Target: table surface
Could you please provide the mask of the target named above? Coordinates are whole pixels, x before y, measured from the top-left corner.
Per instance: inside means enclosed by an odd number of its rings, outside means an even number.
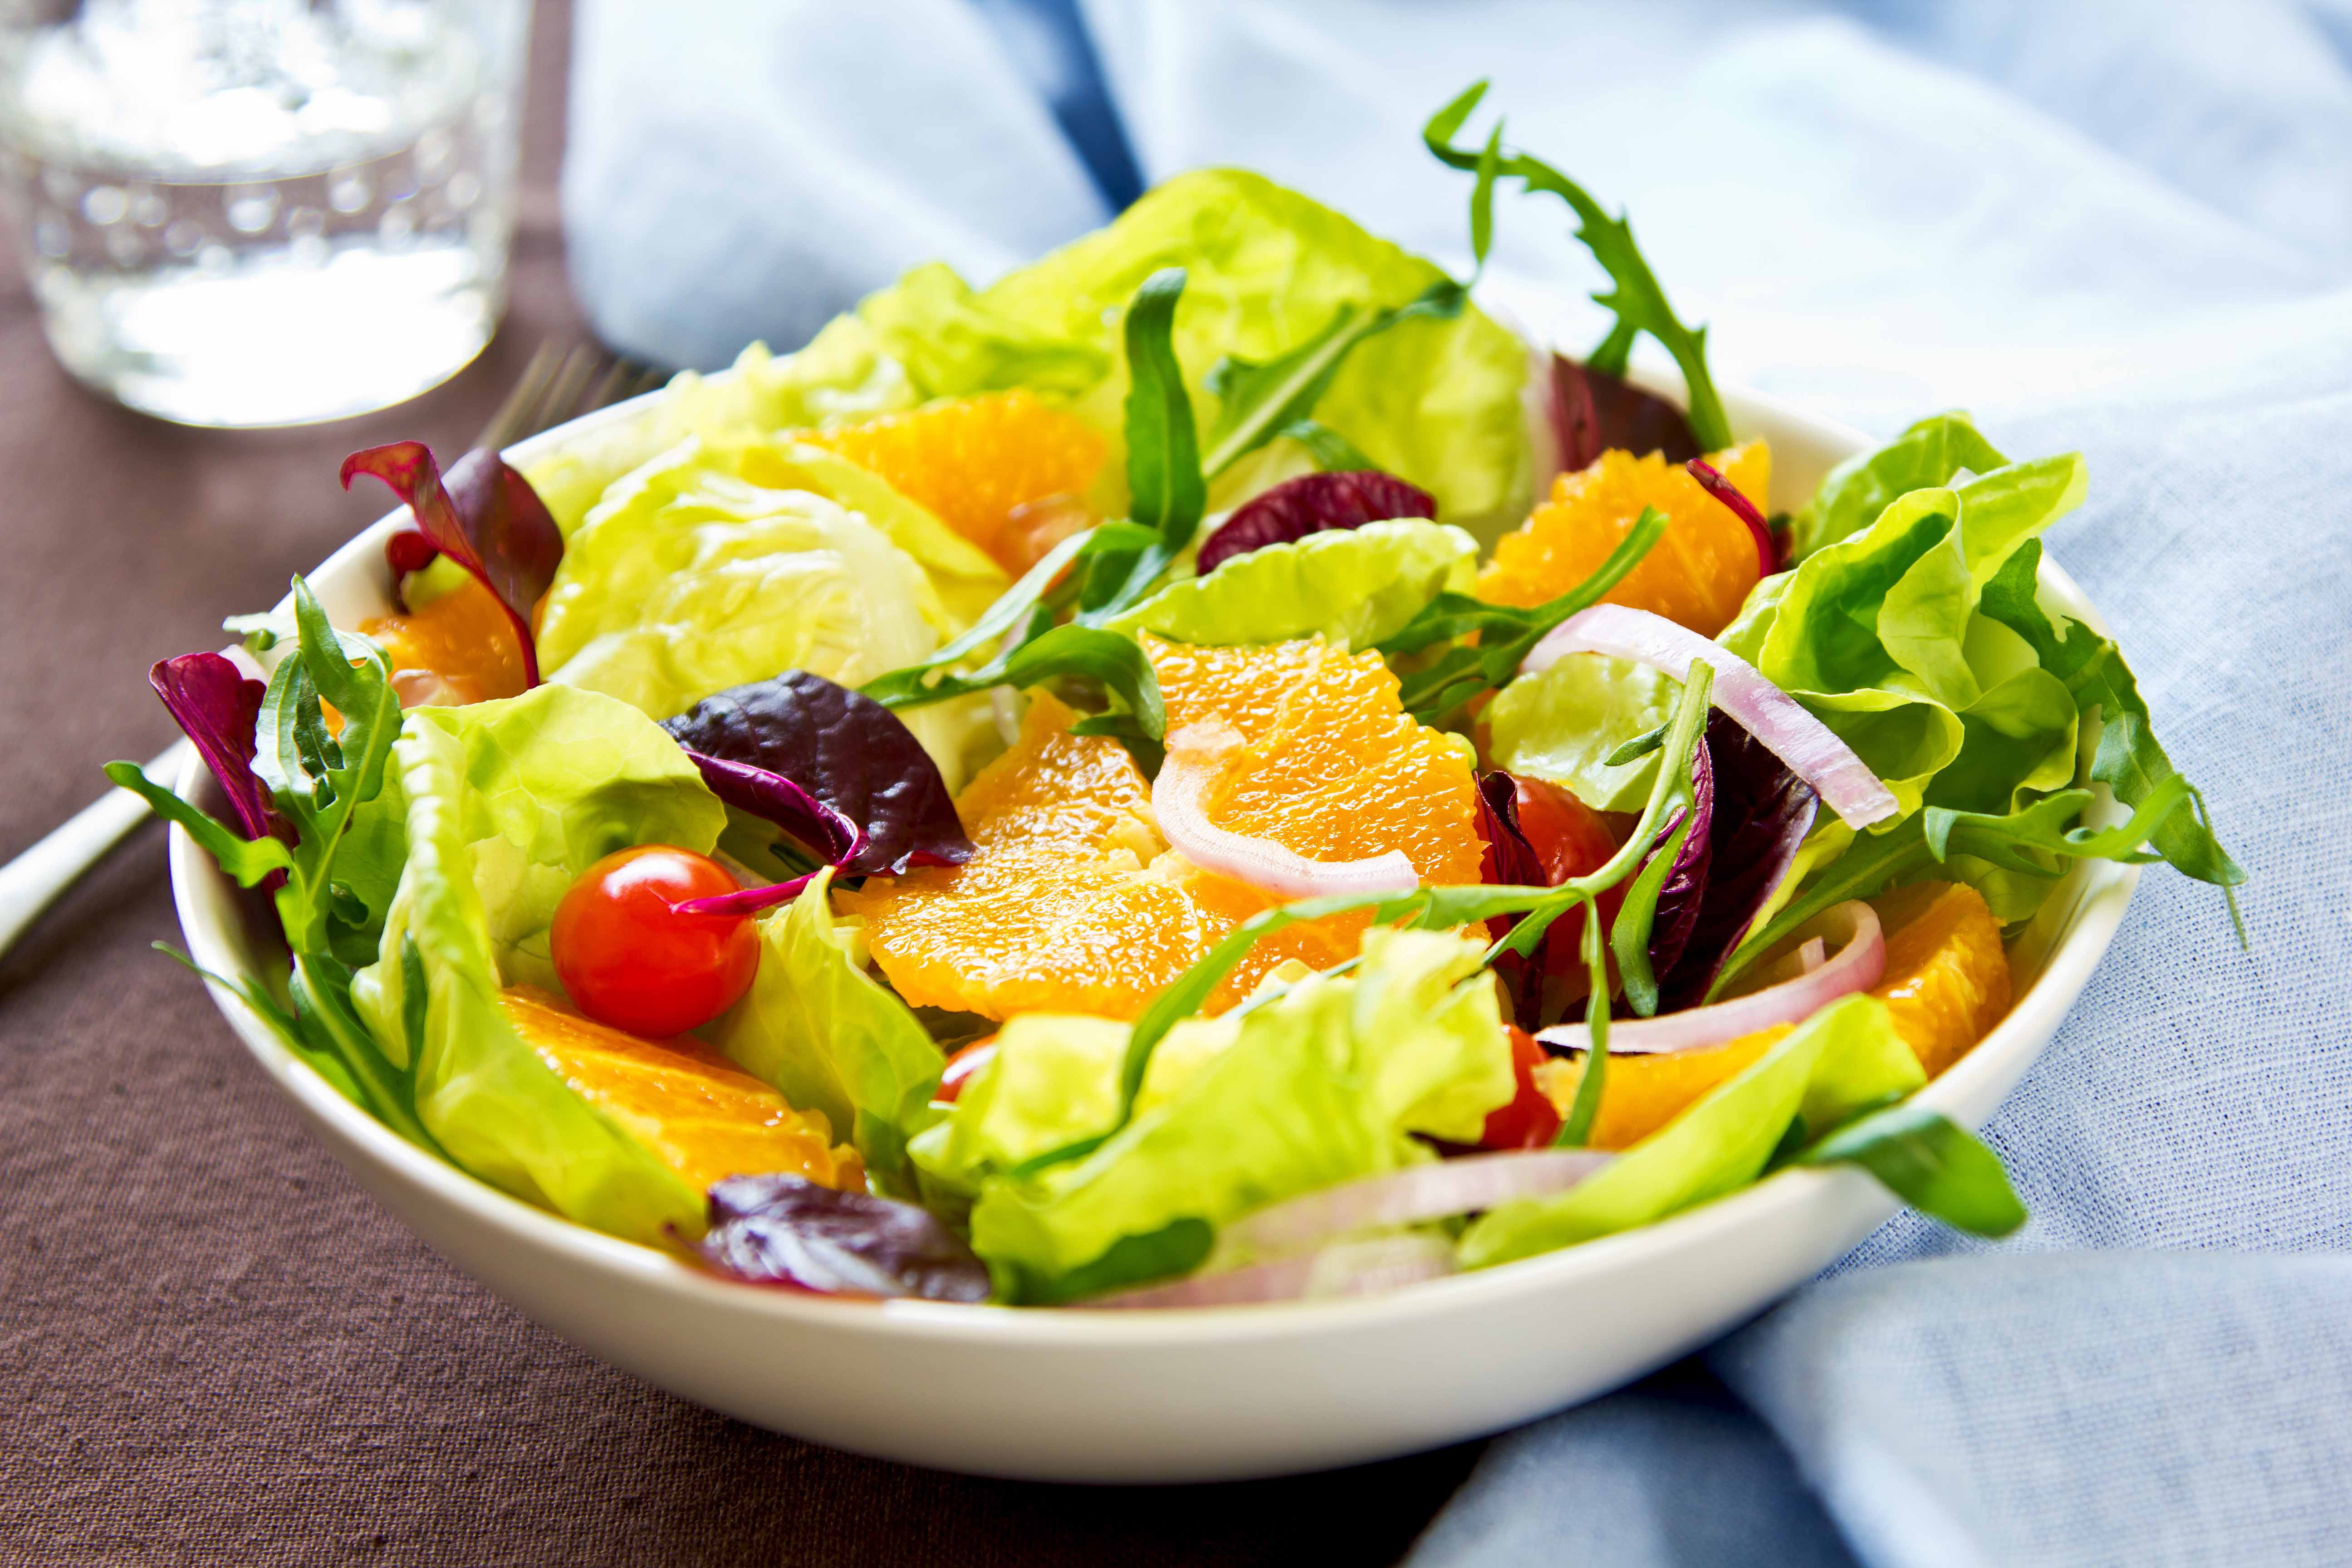
[[[0,964],[0,1561],[15,1563],[1229,1563],[1392,1561],[1464,1475],[1474,1447],[1307,1479],[1186,1489],[1076,1489],[977,1480],[854,1457],[736,1424],[608,1368],[540,1329],[443,1263],[377,1207],[303,1131],[186,973],[149,946],[175,940],[161,829],[150,823],[53,910]],[[218,434],[163,426],[89,395],[54,365],[13,259],[0,259],[0,473],[8,476],[0,550],[0,860],[19,851],[99,792],[103,762],[160,751],[173,730],[142,676],[153,659],[218,644],[223,615],[259,607],[385,506],[379,489],[339,493],[335,465],[351,448],[415,436],[445,451],[462,447],[541,341],[572,342],[583,330],[564,278],[555,205],[569,17],[542,3],[535,42],[513,308],[486,355],[444,387],[394,411],[308,430]]]

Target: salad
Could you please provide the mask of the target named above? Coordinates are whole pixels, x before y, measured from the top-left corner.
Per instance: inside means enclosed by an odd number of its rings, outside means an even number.
[[[2226,891],[2244,879],[2163,749],[2116,647],[2039,594],[2040,534],[2084,495],[2078,456],[2012,460],[1952,412],[1839,465],[1793,515],[1769,516],[1772,453],[1738,432],[1624,220],[1499,132],[1462,141],[1483,85],[1431,120],[1427,150],[1465,177],[1472,255],[1482,268],[1503,193],[1568,208],[1616,324],[1581,361],[1535,351],[1472,302],[1473,286],[1255,174],[1213,169],[1169,180],[1106,227],[980,290],[931,265],[876,293],[786,357],[758,348],[518,469],[479,449],[446,469],[414,441],[352,454],[341,479],[379,479],[408,504],[384,552],[397,610],[338,626],[300,578],[285,610],[227,622],[241,640],[150,672],[227,800],[218,819],[111,764],[278,917],[283,971],[225,981],[334,1088],[417,1146],[534,1205],[743,1279],[820,1292],[1041,1306],[1195,1305],[1371,1292],[1640,1227],[1796,1164],[1853,1163],[1951,1225],[2000,1235],[2024,1217],[1995,1156],[1910,1096],[1969,1052],[2011,1005],[2006,946],[2076,859],[2162,860]],[[1677,405],[1626,379],[1637,336],[1670,353],[1688,392]],[[2105,794],[2128,819],[2087,825]]]

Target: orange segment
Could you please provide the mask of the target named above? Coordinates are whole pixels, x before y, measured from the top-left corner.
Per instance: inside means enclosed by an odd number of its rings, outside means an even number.
[[[1060,514],[1039,505],[1054,498],[1084,496],[1105,460],[1106,440],[1085,422],[1020,390],[951,401],[826,430],[800,433],[799,438],[835,451],[873,472],[988,552],[1016,577],[1069,528],[1055,529]]]
[[[828,1147],[830,1131],[821,1113],[797,1111],[772,1088],[732,1066],[710,1048],[688,1037],[656,1043],[584,1018],[544,990],[516,986],[500,994],[506,1018],[540,1058],[608,1121],[639,1142],[698,1193],[730,1175],[787,1173],[841,1188],[863,1187],[863,1167],[854,1149]]]
[[[404,670],[429,671],[441,677],[452,700],[467,702],[519,696],[525,689],[521,654],[503,608],[487,587],[468,576],[462,584],[415,611],[365,620],[358,629],[383,645],[394,673]]]
[[[1591,1147],[1613,1151],[1627,1148],[1664,1126],[1699,1098],[1751,1064],[1790,1031],[1790,1025],[1779,1025],[1706,1048],[1654,1055],[1612,1055],[1601,1088],[1601,1101],[1590,1141]],[[1552,1059],[1533,1070],[1536,1080],[1564,1118],[1572,1106],[1584,1070],[1581,1058]]]
[[[1964,1056],[2009,1011],[2013,986],[1998,921],[1978,891],[1963,884],[1926,883],[1899,889],[1873,902],[1888,930],[1885,972],[1874,994],[1887,1002],[1895,1027],[1932,1079]]]
[[[1630,531],[1645,506],[1658,509],[1669,520],[1664,535],[1604,600],[1654,612],[1709,637],[1729,623],[1759,574],[1757,549],[1748,527],[1685,472],[1655,452],[1641,458],[1612,448],[1583,470],[1562,474],[1523,527],[1503,537],[1475,585],[1478,595],[1493,603],[1533,607],[1565,594],[1590,576]],[[1754,440],[1711,457],[1712,464],[1761,510],[1769,510],[1769,453],[1765,441]]]
[[[1128,1018],[1238,923],[1279,900],[1260,890],[1202,870],[1167,846],[1150,809],[1150,787],[1116,741],[1067,733],[1076,715],[1048,693],[1036,692],[1016,744],[976,776],[957,803],[977,853],[963,868],[928,868],[841,896],[842,909],[865,919],[871,954],[907,1001],[997,1017],[1045,1008]],[[1469,763],[1459,749],[1400,711],[1397,681],[1375,654],[1350,655],[1318,639],[1258,647],[1199,648],[1145,637],[1143,645],[1160,682],[1171,729],[1214,717],[1243,737],[1209,786],[1208,813],[1220,826],[1267,838],[1316,859],[1353,859],[1399,848],[1429,883],[1477,882],[1481,853]],[[1323,969],[1354,953],[1366,921],[1358,914],[1292,928],[1260,942],[1212,1001],[1212,1011],[1229,1005],[1286,957]]]

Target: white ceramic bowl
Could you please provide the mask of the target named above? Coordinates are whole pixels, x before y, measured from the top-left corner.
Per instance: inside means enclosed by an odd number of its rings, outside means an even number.
[[[1412,1286],[1375,1299],[1154,1312],[1019,1310],[911,1301],[839,1301],[728,1282],[653,1250],[594,1233],[508,1195],[411,1146],[336,1093],[223,985],[213,998],[251,1052],[342,1164],[392,1213],[440,1254],[536,1321],[601,1358],[698,1403],[772,1429],[891,1459],[1003,1477],[1081,1481],[1180,1481],[1267,1476],[1381,1458],[1489,1433],[1610,1391],[1710,1341],[1841,1257],[1895,1212],[1895,1201],[1857,1171],[1792,1171],[1665,1222],[1527,1261]],[[2011,953],[2021,990],[2014,1010],[1970,1055],[1918,1094],[1919,1102],[1979,1127],[2045,1046],[2111,941],[2135,885],[2137,868],[2092,861],[2073,871]],[[258,973],[267,961],[241,920],[230,881],[176,828],[170,855],[179,915],[194,961],[224,974]],[[1772,443],[1774,507],[1794,506],[1862,437],[1753,395],[1726,395],[1735,427]],[[309,577],[332,616],[346,626],[389,605],[382,542],[396,514],[362,533]],[[522,462],[633,415],[625,405],[535,437],[510,454]],[[2045,562],[2044,589],[2073,615],[2094,618],[2072,582]],[[176,787],[194,799],[210,783],[194,763]]]

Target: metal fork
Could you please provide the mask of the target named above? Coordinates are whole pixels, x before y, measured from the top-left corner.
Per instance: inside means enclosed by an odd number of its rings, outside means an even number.
[[[499,449],[580,416],[652,390],[663,381],[662,374],[584,343],[563,349],[542,342],[473,445]],[[0,955],[4,955],[36,919],[66,889],[100,861],[151,815],[145,802],[128,790],[113,788],[0,868]],[[169,789],[194,751],[184,737],[142,766],[148,777]]]

